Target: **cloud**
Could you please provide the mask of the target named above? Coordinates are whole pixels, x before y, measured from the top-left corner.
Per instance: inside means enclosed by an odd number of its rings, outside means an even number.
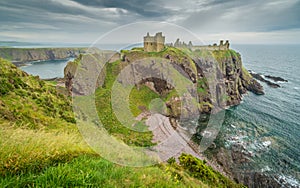
[[[92,1],[86,0],[72,0],[86,6],[92,7],[105,8],[116,8],[124,10],[126,10],[129,12],[134,13],[141,16],[145,18],[155,18],[164,16],[169,13],[169,10],[162,7],[160,3],[158,1],[140,0],[121,1],[117,0],[96,0]]]
[[[256,1],[252,0],[248,1],[231,0],[227,1],[217,0],[193,0],[189,1],[175,0],[128,0],[124,1],[114,0],[92,0],[94,1],[83,0],[0,0],[0,40],[7,40],[17,36],[16,39],[25,40],[32,40],[33,36],[37,34],[41,37],[44,36],[44,40],[53,40],[57,39],[67,41],[78,40],[76,39],[91,41],[95,37],[105,33],[121,25],[142,21],[164,21],[180,25],[201,36],[218,36],[222,35],[233,36],[229,33],[252,34],[256,33],[257,41],[260,41],[258,33],[271,34],[268,36],[273,37],[275,32],[286,33],[300,29],[300,0],[278,0]],[[275,37],[280,37],[284,40],[284,34],[280,34]],[[8,32],[5,36],[2,32]],[[291,40],[289,36],[285,39]]]
[[[255,31],[257,32],[274,31],[279,30],[300,28],[300,5],[299,1],[289,1],[277,3],[273,1],[269,2],[267,1],[263,2],[259,2],[255,1],[241,4],[241,2],[232,1],[224,3],[220,1],[213,1],[207,5],[208,9],[190,14],[181,24],[187,27],[192,29],[201,30],[205,32],[231,32],[229,31],[238,32],[236,31],[245,32]]]

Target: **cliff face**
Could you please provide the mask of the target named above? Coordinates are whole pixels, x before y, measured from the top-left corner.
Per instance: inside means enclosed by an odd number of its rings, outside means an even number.
[[[184,119],[186,114],[189,119],[197,111],[203,114],[214,112],[215,113],[226,108],[226,107],[239,104],[242,99],[242,95],[249,91],[259,94],[263,94],[263,87],[256,81],[252,77],[243,66],[240,54],[232,50],[227,50],[209,51],[201,50],[191,51],[187,49],[180,49],[171,47],[167,47],[163,51],[157,52],[146,52],[141,49],[126,50],[122,51],[120,59],[115,58],[112,63],[106,63],[109,59],[105,59],[99,54],[87,54],[73,62],[68,63],[65,72],[66,86],[70,92],[81,95],[88,95],[95,91],[95,86],[100,88],[95,94],[100,96],[97,102],[99,106],[97,107],[103,116],[102,122],[108,122],[106,129],[122,130],[123,125],[117,128],[116,122],[120,122],[116,119],[111,119],[106,117],[113,115],[112,102],[111,93],[113,84],[122,85],[126,88],[117,95],[121,101],[125,100],[124,94],[129,85],[134,87],[129,98],[131,105],[135,105],[135,111],[137,116],[150,110],[152,98],[146,102],[150,95],[155,93],[155,99],[158,95],[162,102],[163,110],[158,113],[168,116],[173,127],[178,125],[175,120]],[[181,88],[187,88],[192,96],[182,95],[173,83],[178,77],[180,73]],[[196,104],[190,105],[198,109],[182,106],[182,101],[189,101],[189,97],[197,98]],[[169,64],[174,68],[178,74],[170,71]],[[135,101],[131,98],[139,98],[141,99]],[[203,128],[201,123],[198,128]],[[197,130],[196,134],[202,130],[198,129]],[[175,79],[169,79],[169,76]]]
[[[123,74],[117,81],[123,84],[132,83],[135,85],[145,85],[162,96],[170,95],[166,104],[169,109],[169,117],[180,118],[181,112],[185,111],[191,115],[196,109],[183,109],[180,107],[181,101],[186,100],[184,96],[173,95],[176,89],[169,83],[165,80],[170,72],[165,72],[151,76],[152,73],[165,67],[166,63],[172,64],[175,69],[185,78],[189,80],[197,91],[193,90],[190,91],[192,96],[197,96],[199,105],[198,110],[202,113],[210,113],[213,109],[216,112],[229,106],[236,105],[240,103],[242,99],[242,95],[249,91],[259,94],[263,94],[263,88],[248,72],[243,66],[240,54],[232,50],[207,51],[203,50],[191,51],[187,49],[181,49],[169,47],[160,52],[146,52],[141,49],[136,49],[128,51],[122,51],[118,64],[120,72],[126,66],[130,65],[131,69],[127,74]],[[105,62],[101,62],[97,65],[95,59],[103,59],[100,54],[95,54],[92,59],[89,55],[85,55],[84,61],[79,60],[69,63],[65,70],[65,77],[67,81],[66,85],[71,93],[73,80],[75,73],[72,69],[76,63],[81,62],[82,75],[85,71],[92,75],[100,75],[99,77],[95,76],[98,80],[91,80],[88,82],[95,83],[97,87],[103,85],[105,77],[105,71],[99,72],[101,67]],[[95,87],[95,85],[89,86],[84,83],[76,82],[73,89],[76,93],[85,95],[93,92],[89,89]],[[147,66],[155,61],[162,63],[159,65]],[[149,60],[148,65],[142,64]],[[160,58],[163,62],[155,59]]]
[[[91,54],[80,55],[77,59],[72,62],[68,62],[68,63],[64,70],[64,74],[65,86],[70,94],[72,93],[79,95],[88,95],[94,92],[96,88],[103,85],[106,75],[106,67],[104,66],[106,61],[115,60],[119,60],[120,58],[119,54],[113,51],[103,51],[97,50],[97,53]]]
[[[35,61],[42,60],[40,61],[47,60],[64,59],[72,57],[77,57],[79,54],[86,53],[87,49],[88,48],[0,48],[0,57],[1,57],[10,61],[11,61],[16,64],[20,64],[31,61]]]
[[[206,102],[212,104],[211,108],[214,104],[222,108],[228,106],[236,105],[240,103],[242,99],[242,95],[249,91],[250,91],[256,94],[264,94],[263,88],[248,72],[243,66],[240,54],[232,50],[204,51],[199,50],[192,54],[194,62],[197,66],[198,72],[198,88],[204,88],[203,92],[199,92],[200,101]],[[212,109],[204,108],[204,112],[208,112]]]

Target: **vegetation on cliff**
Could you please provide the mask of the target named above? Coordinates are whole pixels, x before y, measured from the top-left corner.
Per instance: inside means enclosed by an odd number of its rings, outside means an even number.
[[[103,124],[106,130],[111,134],[119,138],[127,144],[131,145],[142,146],[144,147],[153,145],[152,141],[152,136],[151,132],[139,132],[131,130],[121,124],[115,115],[112,108],[111,103],[111,89],[113,85],[120,70],[120,66],[121,66],[119,61],[113,63],[107,64],[106,71],[106,75],[103,87],[99,87],[96,91],[96,105],[98,112],[99,118]],[[152,99],[157,97],[158,95],[146,87],[142,87],[138,92],[135,88],[132,92],[130,103],[132,104],[132,109],[134,113],[138,115],[141,110],[134,105],[142,103],[147,109],[146,104]]]
[[[0,59],[1,63],[0,72],[0,81],[1,85],[0,90],[0,122],[5,121],[9,121],[12,125],[33,128],[42,127],[53,128],[70,124],[75,122],[71,108],[70,100],[67,100],[67,97],[57,92],[55,87],[48,83],[30,75],[28,75],[6,60]]]
[[[105,160],[91,150],[83,140],[78,131],[75,124],[69,98],[58,93],[53,84],[40,80],[36,77],[30,76],[20,70],[6,60],[0,59],[0,80],[1,84],[0,101],[1,112],[0,121],[0,187],[72,187],[76,186],[107,187],[199,187],[225,187],[227,184],[220,182],[208,182],[208,180],[213,179],[209,176],[220,176],[215,172],[204,177],[194,175],[193,171],[187,169],[184,161],[176,166],[165,164],[142,168],[133,168],[120,166]],[[141,104],[145,104],[149,99],[140,98],[135,99]],[[104,87],[103,91],[97,91],[99,96],[107,94]],[[209,167],[204,165],[199,165],[197,168],[205,169]],[[105,83],[108,88],[111,83],[108,78]],[[107,70],[113,70],[116,65],[112,64]],[[134,90],[132,94],[133,98],[138,94]],[[141,90],[148,93],[149,91],[146,87]],[[109,123],[115,123],[112,121],[108,121],[107,128],[109,128]],[[239,185],[229,184],[227,185],[234,187]],[[132,107],[133,112],[138,108]],[[156,97],[155,92],[152,97]]]
[[[254,91],[262,91],[261,87],[243,67],[240,54],[232,50],[206,51],[193,51],[186,49],[180,49],[172,47],[166,47],[163,51],[157,52],[146,52],[141,48],[134,48],[131,50],[121,50],[121,59],[108,63],[104,66],[100,75],[98,78],[99,71],[95,71],[99,66],[95,62],[102,57],[100,54],[90,55],[85,55],[72,62],[69,63],[65,69],[65,77],[68,83],[72,83],[75,73],[76,68],[80,65],[80,74],[86,74],[93,75],[97,78],[96,104],[100,120],[108,131],[122,140],[126,143],[139,146],[148,146],[152,145],[151,141],[152,139],[151,132],[140,133],[129,130],[120,123],[113,112],[111,101],[111,90],[114,83],[122,81],[117,79],[117,77],[123,69],[129,65],[152,57],[166,59],[166,63],[171,62],[181,68],[177,70],[183,72],[186,76],[196,87],[199,101],[196,105],[201,113],[209,113],[214,108],[216,104],[224,103],[223,107],[239,104],[242,98],[242,94],[246,93],[247,90]],[[174,118],[179,118],[181,114],[182,110],[189,111],[191,109],[181,109],[182,96],[179,96],[175,89],[161,78],[147,78],[135,84],[129,98],[129,102],[132,114],[136,117],[142,113],[149,111],[149,105],[152,100],[159,98],[165,102],[167,108],[164,115]],[[68,91],[85,94],[85,92],[94,89],[84,84],[74,90],[71,84],[67,84]],[[130,80],[134,72],[127,75],[128,78],[124,77],[123,80]],[[145,68],[141,66],[133,68],[139,70]],[[141,128],[145,124],[141,121]],[[90,78],[92,76],[88,76],[85,80]],[[215,77],[210,76],[215,73]],[[215,92],[215,96],[210,96]],[[134,66],[139,65],[138,62]],[[213,91],[216,87],[216,91]]]

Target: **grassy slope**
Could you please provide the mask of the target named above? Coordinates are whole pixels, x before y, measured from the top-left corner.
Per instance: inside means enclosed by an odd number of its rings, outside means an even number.
[[[99,118],[108,132],[113,135],[119,138],[127,144],[131,145],[142,146],[144,147],[153,145],[152,140],[152,132],[143,132],[145,133],[133,131],[127,128],[120,123],[115,115],[114,115],[111,104],[111,88],[115,80],[121,65],[119,61],[114,63],[108,64],[107,69],[106,77],[104,87],[97,89],[96,94],[96,103],[97,109],[99,113]],[[145,104],[153,98],[157,98],[157,94],[156,94],[146,87],[143,87],[139,92],[135,89],[133,90],[130,98],[136,100],[131,100],[132,110],[135,115],[139,114],[140,110],[135,104],[142,105],[143,100]],[[139,95],[143,93],[145,95]]]
[[[41,81],[34,77],[27,75],[5,60],[0,59],[0,77],[1,83],[0,104],[1,108],[0,125],[0,187],[55,187],[60,186],[64,187],[83,186],[112,187],[176,187],[205,187],[209,185],[213,187],[218,186],[223,187],[225,185],[213,182],[201,183],[201,177],[193,176],[193,171],[186,169],[183,165],[175,166],[163,164],[145,168],[134,168],[119,166],[103,159],[93,152],[85,143],[82,139],[76,128],[72,114],[69,99],[63,96],[58,94],[51,84]],[[123,134],[127,138],[127,134],[118,128],[113,129],[115,121],[111,119],[106,126],[109,130],[110,125],[116,134]],[[98,96],[107,95],[110,89],[97,90]],[[140,97],[140,106],[144,98]],[[107,108],[108,115],[112,112]],[[106,83],[108,85],[109,75]]]
[[[70,101],[64,96],[56,92],[56,88],[51,85],[32,76],[27,75],[26,73],[18,69],[13,65],[10,62],[0,59],[0,97],[0,122],[6,120],[15,126],[19,126],[31,128],[43,127],[52,128],[56,128],[61,126],[66,127],[66,125],[70,125],[75,122],[71,108]]]

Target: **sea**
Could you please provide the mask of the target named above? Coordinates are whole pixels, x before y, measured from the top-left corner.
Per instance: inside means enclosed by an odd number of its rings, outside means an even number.
[[[235,144],[241,144],[245,150],[249,153],[252,164],[251,169],[244,169],[245,171],[258,172],[264,173],[279,181],[289,182],[283,186],[291,186],[300,187],[300,52],[300,45],[234,45],[230,47],[241,54],[244,67],[249,70],[256,72],[264,76],[269,75],[281,77],[289,81],[287,82],[278,82],[280,88],[272,88],[264,83],[260,83],[264,86],[265,95],[256,95],[250,92],[243,96],[243,100],[241,104],[227,109],[224,121],[220,133],[222,136],[222,144],[229,149]],[[63,77],[63,70],[66,64],[70,59],[63,60],[36,62],[29,62],[28,65],[21,67],[21,69],[31,74],[46,78]]]
[[[69,61],[73,61],[75,59],[73,58],[66,58],[68,59],[57,60],[37,61],[28,62],[19,68],[22,70],[30,74],[35,76],[39,76],[42,79],[61,78],[65,77],[64,76],[64,69]]]
[[[229,147],[236,142],[241,143],[245,149],[251,154],[253,162],[250,171],[262,172],[267,174],[277,180],[288,182],[284,187],[300,187],[300,91],[300,45],[236,45],[232,47],[242,55],[243,66],[247,69],[253,71],[262,75],[262,76],[269,75],[281,77],[289,81],[287,82],[279,82],[280,88],[272,88],[264,83],[260,83],[264,86],[265,95],[256,95],[250,92],[244,96],[241,104],[231,108],[226,111],[225,120],[222,127],[222,133],[224,137],[225,146]]]

